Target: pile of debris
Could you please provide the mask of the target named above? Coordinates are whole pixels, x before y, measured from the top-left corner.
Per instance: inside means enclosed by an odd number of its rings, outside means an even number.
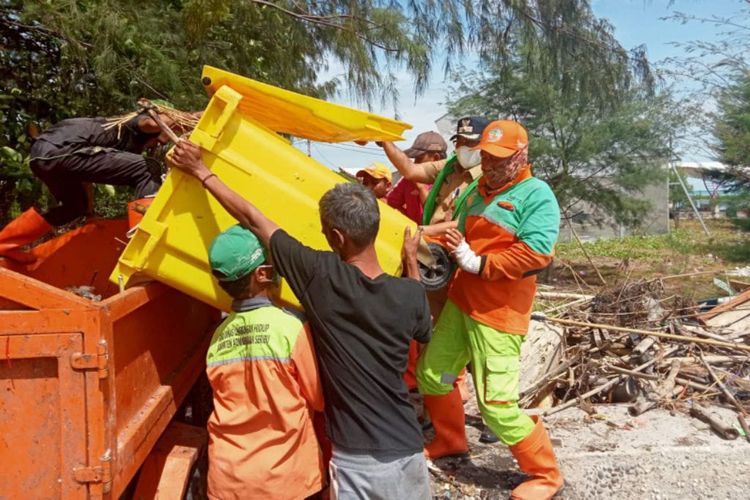
[[[724,438],[733,439],[743,434],[750,440],[746,415],[750,408],[750,292],[744,292],[725,303],[705,312],[689,298],[667,293],[661,279],[632,282],[602,291],[596,295],[548,293],[548,298],[565,299],[567,303],[533,315],[534,320],[544,325],[559,325],[563,330],[554,361],[546,364],[544,372],[536,374],[533,381],[522,386],[520,404],[525,407],[540,407],[547,416],[575,406],[595,414],[593,403],[629,403],[629,413],[635,416],[657,407],[684,412],[702,420]],[[728,423],[715,418],[709,409],[716,405],[730,407],[737,412],[737,422]]]

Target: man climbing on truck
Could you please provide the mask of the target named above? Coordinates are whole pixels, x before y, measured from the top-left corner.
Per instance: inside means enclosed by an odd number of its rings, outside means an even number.
[[[294,315],[274,305],[270,300],[278,291],[278,281],[265,249],[255,234],[239,225],[235,225],[216,236],[209,250],[209,262],[220,287],[233,298],[232,311],[214,333],[206,358],[207,374],[213,391],[214,409],[208,421],[209,451],[208,496],[217,499],[262,498],[301,499],[317,493],[324,487],[324,463],[313,424],[313,412],[323,412],[323,397],[309,327]]]
[[[448,228],[445,224],[454,220],[453,216],[459,202],[463,200],[468,187],[476,182],[481,174],[479,154],[473,149],[478,143],[482,132],[489,121],[483,117],[472,116],[458,119],[456,133],[451,137],[456,150],[456,156],[447,160],[445,153],[447,146],[441,136],[435,132],[426,132],[418,135],[412,146],[403,152],[392,142],[379,143],[393,165],[405,178],[414,182],[434,185],[426,202],[422,223],[426,226],[441,225],[431,230],[436,236],[442,234]],[[442,155],[434,155],[438,151],[442,151]]]
[[[135,199],[143,199],[156,193],[161,184],[161,168],[155,160],[142,156],[144,151],[169,140],[165,127],[180,131],[192,128],[197,122],[197,115],[149,103],[147,109],[114,118],[75,118],[63,120],[41,133],[32,143],[30,166],[32,171],[49,189],[58,205],[41,214],[35,207],[31,207],[0,230],[0,256],[26,263],[33,262],[35,257],[23,251],[22,247],[35,241],[56,227],[62,226],[92,212],[93,204],[92,194],[87,185],[93,183],[130,186],[135,189]]]
[[[333,456],[330,466],[332,497],[342,499],[431,499],[429,476],[423,451],[423,438],[403,379],[411,339],[426,343],[431,335],[431,321],[426,296],[418,280],[416,253],[420,235],[405,231],[404,253],[408,279],[386,275],[380,266],[374,246],[380,223],[379,204],[371,191],[357,183],[339,184],[324,194],[318,203],[322,230],[333,252],[314,250],[303,245],[270,220],[251,203],[225,185],[205,164],[199,147],[182,139],[174,150],[173,165],[194,176],[244,228],[250,229],[269,250],[275,270],[286,280],[304,308],[310,320],[325,398],[326,430],[333,446]]]

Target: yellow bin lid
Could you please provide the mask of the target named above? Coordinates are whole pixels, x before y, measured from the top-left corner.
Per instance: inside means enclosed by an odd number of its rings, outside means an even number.
[[[243,95],[243,99],[239,106],[239,112],[252,118],[272,130],[297,137],[324,142],[341,142],[358,140],[385,141],[403,140],[402,134],[405,130],[413,128],[409,124],[352,108],[328,102],[269,85],[210,66],[203,66],[202,83],[210,96],[224,85]]]

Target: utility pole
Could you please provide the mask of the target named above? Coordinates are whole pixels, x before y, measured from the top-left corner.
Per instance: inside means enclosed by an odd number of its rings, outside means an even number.
[[[706,226],[704,221],[693,200],[683,180],[675,166],[675,162],[670,162],[671,168],[675,174],[686,196],[691,206],[703,229],[707,236],[710,236],[710,233]]]

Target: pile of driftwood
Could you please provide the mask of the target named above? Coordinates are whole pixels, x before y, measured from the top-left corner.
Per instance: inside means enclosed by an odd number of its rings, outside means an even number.
[[[531,408],[545,400],[544,415],[550,415],[574,406],[594,413],[594,403],[627,403],[631,414],[635,416],[657,407],[685,412],[706,422],[722,437],[730,439],[738,438],[741,428],[750,442],[747,413],[750,409],[750,292],[746,292],[715,308],[704,311],[690,299],[666,293],[661,279],[626,283],[591,296],[548,292],[548,299],[565,300],[564,304],[551,307],[531,317],[537,321],[562,327],[563,333],[556,362],[521,393],[520,405]],[[729,406],[737,412],[737,422],[722,422],[709,410],[714,405]]]

